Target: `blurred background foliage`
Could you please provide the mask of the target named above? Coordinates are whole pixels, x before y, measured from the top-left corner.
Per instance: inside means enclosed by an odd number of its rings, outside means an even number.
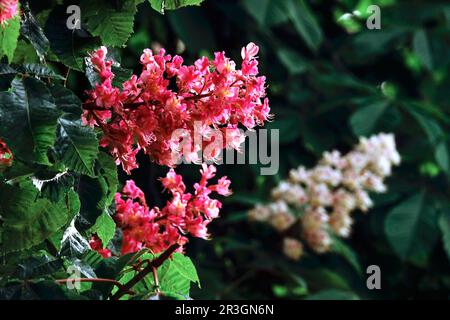
[[[281,298],[297,299],[448,298],[450,290],[450,187],[449,141],[450,103],[450,5],[444,1],[352,0],[331,1],[310,0],[205,0],[200,7],[188,7],[161,15],[145,3],[138,6],[133,33],[123,48],[116,50],[123,67],[140,71],[139,57],[143,49],[164,47],[168,52],[181,54],[188,63],[203,55],[211,56],[214,51],[224,51],[236,61],[240,61],[240,48],[252,40],[260,46],[260,73],[267,76],[269,98],[275,119],[266,127],[280,129],[280,170],[276,176],[261,176],[258,165],[222,165],[218,171],[231,177],[234,194],[225,204],[221,218],[212,223],[212,241],[191,240],[187,252],[198,268],[203,288],[192,291],[192,298],[224,299]],[[376,206],[366,215],[357,215],[351,238],[336,244],[332,253],[319,256],[308,251],[299,263],[290,261],[281,253],[281,239],[269,226],[248,223],[246,211],[254,205],[268,200],[270,189],[286,176],[289,169],[300,165],[313,166],[324,151],[334,149],[346,152],[356,143],[358,136],[366,136],[380,132],[394,132],[403,163],[386,182],[390,189],[386,194],[374,196]],[[168,170],[150,163],[142,155],[139,168],[131,175],[148,196],[150,204],[162,205],[161,189],[157,178]],[[366,285],[366,267],[373,264],[380,266],[382,274],[382,290],[367,290]],[[367,7],[373,3],[381,7],[381,30],[370,30],[366,27]],[[68,85],[82,95],[88,84],[82,73],[71,72]],[[15,55],[15,63],[34,59],[25,43],[21,43]],[[198,172],[196,166],[181,166],[179,170],[188,180],[197,178]],[[41,11],[36,17],[46,19],[46,11]],[[422,191],[426,194],[423,198],[413,197]],[[32,10],[39,11],[43,1]]]

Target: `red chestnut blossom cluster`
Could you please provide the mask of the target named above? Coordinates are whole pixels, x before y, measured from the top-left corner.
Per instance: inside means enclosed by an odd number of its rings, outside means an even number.
[[[0,166],[10,166],[12,163],[13,159],[13,155],[11,151],[7,146],[5,142],[1,139],[0,140]]]
[[[100,77],[100,83],[88,92],[88,98],[84,105],[83,120],[85,124],[101,128],[104,135],[101,140],[101,145],[108,148],[117,161],[128,173],[137,166],[136,155],[141,149],[160,165],[174,166],[182,156],[193,162],[201,162],[197,152],[203,149],[205,142],[213,141],[212,134],[213,130],[220,130],[226,138],[223,143],[204,158],[204,160],[215,160],[223,148],[238,148],[245,137],[238,129],[239,123],[249,129],[262,124],[270,117],[268,101],[265,90],[265,76],[258,76],[258,66],[257,55],[259,48],[252,42],[241,50],[242,60],[241,69],[236,69],[236,63],[225,56],[224,52],[216,52],[212,61],[205,57],[200,58],[192,65],[184,65],[182,56],[166,54],[163,48],[156,54],[146,48],[140,58],[143,68],[139,76],[134,75],[122,84],[122,89],[112,85],[114,77],[112,70],[113,61],[107,59],[107,49],[102,47],[90,55],[90,62]],[[201,137],[200,142],[193,138],[194,126]],[[174,136],[174,132],[181,129],[188,134]]]
[[[186,192],[186,187],[181,177],[172,168],[161,181],[164,189],[171,193],[171,198],[162,209],[155,207],[151,208],[147,205],[144,193],[135,184],[133,180],[128,180],[121,193],[116,193],[115,197],[116,209],[115,219],[117,224],[123,231],[123,237],[122,254],[135,252],[145,247],[150,249],[154,253],[162,252],[174,244],[180,244],[179,252],[183,250],[183,245],[189,240],[185,237],[189,234],[194,237],[208,239],[207,225],[214,219],[218,217],[222,205],[220,201],[209,197],[213,192],[225,196],[231,195],[230,182],[226,177],[220,178],[216,184],[208,185],[208,181],[215,176],[216,168],[212,165],[203,164],[200,172],[202,176],[200,182],[194,184],[194,194]],[[99,252],[105,257],[111,256],[109,252],[104,250],[99,239],[95,238],[91,240],[91,247]]]
[[[18,12],[18,0],[0,0],[0,24],[4,25],[3,24],[15,16]]]

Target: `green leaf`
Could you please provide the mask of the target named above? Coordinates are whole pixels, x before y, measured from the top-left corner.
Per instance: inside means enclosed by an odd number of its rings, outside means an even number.
[[[60,114],[54,103],[54,100],[44,83],[36,79],[27,77],[23,78],[17,78],[13,79],[11,92],[4,92],[0,93],[0,121],[2,124],[0,127],[0,135],[4,138],[8,145],[16,156],[24,160],[34,161],[41,164],[50,164],[47,157],[47,150],[54,145],[56,137],[56,132],[57,120]]]
[[[104,212],[103,214],[98,217],[95,224],[91,229],[92,232],[96,233],[99,238],[101,239],[103,246],[104,247],[106,247],[110,240],[114,237],[116,226],[115,222],[114,221],[108,213]]]
[[[354,268],[356,272],[360,275],[362,274],[362,268],[357,255],[355,251],[343,241],[336,237],[333,238],[333,239],[331,251],[339,255],[340,255]]]
[[[388,241],[395,252],[403,261],[407,260],[418,265],[424,265],[437,239],[436,212],[431,208],[424,205],[425,196],[425,192],[423,191],[413,195],[399,204],[390,211],[387,216],[385,222],[385,231]]]
[[[66,113],[74,116],[80,118],[82,113],[81,102],[77,96],[70,90],[60,85],[56,84],[49,88],[50,91],[55,101],[57,108]]]
[[[81,12],[83,12],[83,19],[86,19],[88,30],[94,35],[100,37],[104,45],[111,46],[121,46],[125,44],[133,31],[134,18],[136,11],[136,4],[134,0],[126,0],[122,1],[121,6],[114,5],[114,2],[101,0],[99,1],[93,1],[87,0],[81,2]]]
[[[49,42],[42,29],[32,14],[28,7],[25,7],[24,10],[22,25],[20,31],[23,36],[29,40],[32,45],[35,49],[39,57],[43,58],[48,51],[50,46],[49,47]]]
[[[289,19],[288,14],[283,7],[283,1],[277,0],[246,0],[242,2],[242,4],[250,15],[258,22],[260,26],[266,26],[270,27],[287,21]]]
[[[81,176],[79,184],[79,191],[81,203],[81,208],[78,222],[86,229],[92,227],[95,223],[98,217],[108,209],[112,202],[118,186],[117,169],[114,161],[111,156],[107,155],[106,153],[100,152],[96,164],[96,173],[98,173],[98,177],[92,178],[85,176]]]
[[[52,179],[49,181],[45,181],[42,186],[41,191],[41,197],[47,198],[53,202],[58,202],[59,199],[72,189],[75,181],[73,176],[69,174],[63,174],[56,179]]]
[[[435,157],[436,161],[443,170],[447,173],[449,173],[450,169],[449,156],[449,151],[445,142],[440,142],[435,148]]]
[[[442,238],[443,246],[449,260],[450,260],[450,209],[449,211],[448,208],[440,215],[438,222],[442,235]]]
[[[286,0],[285,3],[285,9],[289,14],[290,18],[293,22],[294,26],[299,34],[303,39],[308,47],[313,51],[317,51],[323,39],[322,31],[307,3],[303,0]]]
[[[104,278],[120,280],[120,273],[125,267],[131,263],[135,262],[136,257],[139,257],[140,252],[136,253],[131,253],[124,255],[119,258],[115,257],[111,257],[107,259],[103,259],[95,270],[96,275],[101,278]],[[101,291],[105,295],[109,294],[113,288],[113,285],[109,283],[95,283],[92,288]]]
[[[376,127],[386,110],[389,105],[387,101],[382,100],[380,101],[376,101],[364,107],[359,109],[353,113],[350,119],[350,125],[355,135],[360,136],[367,136],[375,132]]]
[[[434,149],[434,154],[436,161],[443,170],[448,173],[450,170],[449,157],[449,153],[446,142],[444,140],[445,138],[445,134],[439,123],[430,117],[422,114],[418,112],[412,110],[408,110],[409,112],[416,120],[425,132],[428,138],[430,144]]]
[[[73,118],[67,117],[62,117],[58,120],[59,126],[59,133],[57,143],[55,147],[60,156],[62,161],[69,169],[81,174],[92,176],[94,176],[94,164],[98,154],[98,141],[94,129],[83,125],[81,120],[73,120]]]
[[[78,30],[77,29],[73,30],[68,29],[66,25],[67,19],[66,6],[62,5],[57,5],[50,13],[45,26],[45,33],[49,40],[51,49],[58,59],[67,66],[78,71],[83,71],[84,65],[84,60],[90,51],[92,51],[100,45],[97,39],[88,35],[86,31],[82,29]]]
[[[4,221],[0,229],[1,237],[0,251],[5,252],[16,251],[30,248],[42,242],[69,222],[78,211],[80,204],[76,193],[72,190],[69,192],[56,203],[54,203],[45,198],[38,198],[39,192],[30,181],[24,181],[17,185],[0,184],[0,214]]]
[[[182,298],[189,296],[190,286],[191,281],[182,274],[179,271],[174,265],[170,259],[164,262],[157,270],[160,287],[162,292],[170,295],[178,296]]]
[[[450,61],[449,57],[450,53],[450,47],[446,41],[445,37],[448,33],[446,29],[440,30],[427,31],[422,29],[420,29],[415,32],[413,39],[413,48],[415,53],[419,58],[422,64],[430,71],[438,69],[442,67],[446,67]]]
[[[48,67],[40,64],[31,63],[26,63],[18,70],[22,72],[23,73],[30,74],[40,78],[42,77],[45,78],[50,78],[59,80],[63,80],[65,78],[54,71]]]
[[[172,263],[174,267],[178,270],[178,272],[191,281],[198,284],[199,288],[201,287],[199,278],[195,267],[190,258],[182,254],[177,252],[178,253],[174,253]]]
[[[36,51],[32,45],[23,40],[19,40],[16,49],[14,53],[14,58],[12,62],[12,63],[16,64],[31,63],[37,63],[39,62],[39,58],[37,55]]]
[[[189,6],[198,6],[205,0],[149,0],[150,3],[152,8],[160,13],[164,14],[165,10],[174,10],[182,7]]]
[[[306,71],[308,67],[307,63],[306,63],[304,58],[297,53],[296,51],[289,49],[283,48],[279,48],[279,50],[277,50],[277,54],[279,59],[289,72],[289,73],[293,75],[300,74]]]
[[[63,267],[63,263],[61,259],[52,258],[46,255],[30,257],[18,264],[17,268],[14,273],[15,276],[21,279],[27,279],[40,277],[45,275],[54,273]]]
[[[78,258],[84,256],[90,248],[89,242],[82,236],[75,226],[74,220],[73,219],[69,226],[65,230],[62,238],[61,243],[60,255],[65,256],[71,258]]]
[[[0,27],[0,58],[6,55],[9,62],[12,62],[17,44],[19,35],[20,23],[20,16],[19,15],[7,21],[5,25]]]

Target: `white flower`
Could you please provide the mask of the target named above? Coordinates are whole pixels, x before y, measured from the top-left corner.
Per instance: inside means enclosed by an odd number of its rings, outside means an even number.
[[[299,241],[296,239],[287,237],[283,239],[283,253],[289,258],[293,260],[299,260],[303,253],[303,244]]]
[[[268,220],[271,214],[271,210],[266,206],[264,206],[259,204],[252,209],[248,212],[249,219],[251,220],[263,222]]]
[[[295,183],[308,183],[309,181],[309,172],[302,166],[301,166],[296,169],[292,169],[289,174],[290,179]]]
[[[328,184],[332,186],[336,186],[340,183],[342,179],[342,175],[340,170],[336,170],[329,166],[318,166],[311,170],[311,178],[317,182],[321,183],[320,182]]]
[[[368,208],[372,207],[373,205],[373,203],[369,196],[367,192],[363,190],[357,190],[355,194],[356,204],[356,205],[360,210],[364,212],[368,210]]]
[[[314,251],[320,253],[329,250],[332,241],[329,232],[330,228],[337,236],[348,237],[351,233],[351,228],[353,221],[351,214],[355,210],[367,211],[373,204],[368,191],[382,193],[387,189],[383,179],[391,174],[392,166],[400,164],[400,156],[396,148],[394,136],[390,134],[381,133],[367,138],[361,137],[358,145],[351,151],[343,156],[337,151],[325,152],[317,166],[309,170],[301,166],[290,171],[288,181],[283,181],[271,191],[274,202],[265,207],[257,206],[248,213],[254,220],[267,221],[278,231],[283,232],[299,220],[290,212],[288,204],[304,211],[300,219],[300,224],[303,238]],[[293,259],[299,255],[301,242],[292,238],[285,238],[283,244],[283,250],[286,255]]]

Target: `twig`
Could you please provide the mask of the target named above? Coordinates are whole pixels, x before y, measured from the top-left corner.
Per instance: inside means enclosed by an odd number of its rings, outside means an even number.
[[[130,281],[123,285],[123,287],[118,290],[111,298],[116,300],[120,299],[123,295],[127,294],[130,289],[136,284],[140,281],[145,278],[146,275],[155,270],[164,263],[164,261],[168,259],[180,246],[179,244],[175,244],[171,246],[158,257],[152,261],[148,263],[148,265],[133,277]]]
[[[153,271],[154,284],[156,293],[159,294],[160,292],[159,282],[157,273],[157,269],[154,267],[153,266],[152,273]]]

